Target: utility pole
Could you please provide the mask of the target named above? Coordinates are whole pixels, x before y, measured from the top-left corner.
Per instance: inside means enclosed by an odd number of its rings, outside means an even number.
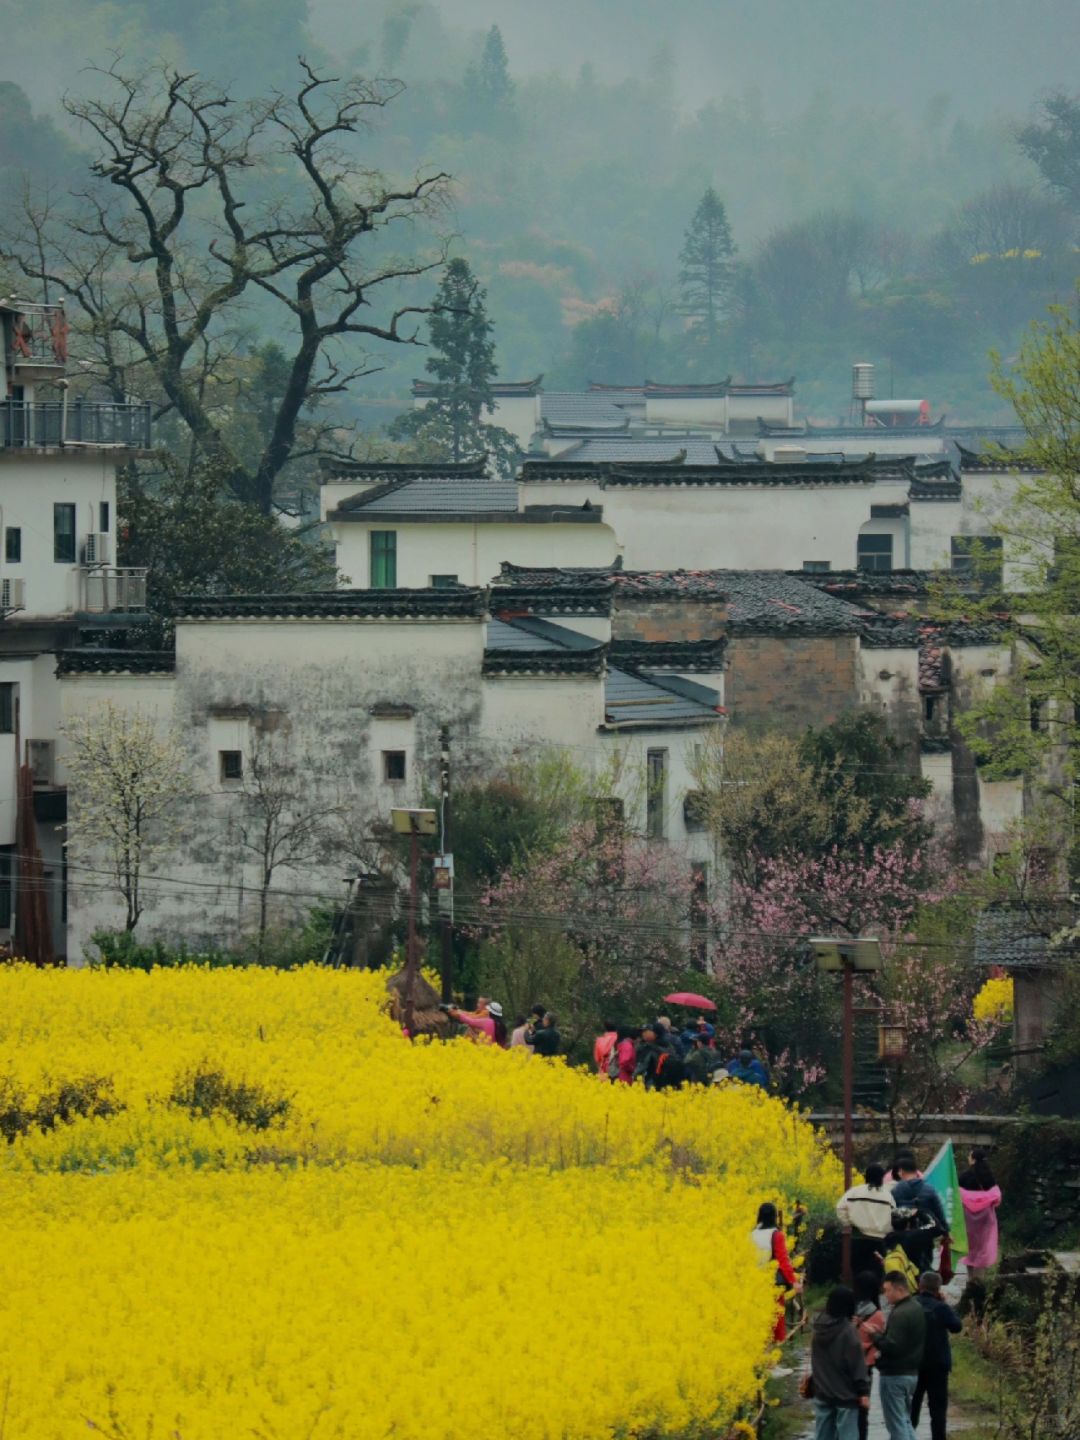
[[[843,1157],[845,1194],[851,1187],[853,1175],[854,1085],[854,980],[856,974],[873,973],[881,969],[882,960],[879,940],[872,937],[812,937],[809,943],[815,955],[819,971],[826,973],[841,972],[843,988],[842,1021],[843,1117]],[[842,1232],[842,1279],[850,1286],[852,1278],[851,1226],[844,1225]]]
[[[412,1039],[415,1019],[415,986],[420,964],[419,937],[417,925],[419,908],[419,842],[421,836],[434,836],[437,832],[437,812],[432,809],[417,809],[393,808],[391,812],[391,820],[396,833],[410,836],[410,877],[406,961],[404,972],[403,1015],[405,1027]]]
[[[440,733],[440,847],[444,862],[449,861],[449,887],[438,892],[440,915],[441,961],[441,998],[444,1003],[450,1003],[453,993],[453,943],[454,883],[451,835],[450,768],[450,733],[447,726],[443,726]]]

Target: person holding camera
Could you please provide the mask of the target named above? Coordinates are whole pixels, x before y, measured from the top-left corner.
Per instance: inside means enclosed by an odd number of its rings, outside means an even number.
[[[439,1007],[445,1008],[451,1019],[472,1031],[475,1039],[480,1043],[499,1046],[504,1049],[508,1048],[508,1037],[501,1006],[498,1002],[485,1000],[483,1010],[479,1013],[467,1013],[452,1005]]]

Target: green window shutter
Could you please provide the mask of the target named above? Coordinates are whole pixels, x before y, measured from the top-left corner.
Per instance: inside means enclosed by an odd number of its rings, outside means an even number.
[[[371,588],[395,588],[397,584],[396,553],[396,531],[372,531],[370,536]]]

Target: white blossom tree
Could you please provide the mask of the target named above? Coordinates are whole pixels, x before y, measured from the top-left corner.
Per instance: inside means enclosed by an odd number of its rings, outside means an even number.
[[[125,931],[133,932],[144,909],[142,885],[143,867],[150,853],[166,844],[170,836],[169,817],[192,792],[179,739],[174,732],[163,733],[153,717],[139,710],[129,710],[108,700],[65,723],[62,732],[68,747],[63,759],[69,774],[73,833],[81,840],[102,843],[114,884],[126,906]]]

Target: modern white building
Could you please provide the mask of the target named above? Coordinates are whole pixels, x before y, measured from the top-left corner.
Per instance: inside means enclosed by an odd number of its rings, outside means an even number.
[[[116,475],[118,466],[149,447],[150,406],[73,397],[68,388],[68,327],[62,305],[25,302],[11,297],[0,302],[0,682],[0,941],[9,938],[18,916],[15,901],[27,856],[16,849],[17,832],[26,835],[30,816],[19,816],[19,771],[27,766],[32,784],[32,811],[42,860],[55,950],[65,954],[66,877],[64,856],[66,808],[57,655],[92,638],[91,633],[144,616],[146,573],[116,566]]]

